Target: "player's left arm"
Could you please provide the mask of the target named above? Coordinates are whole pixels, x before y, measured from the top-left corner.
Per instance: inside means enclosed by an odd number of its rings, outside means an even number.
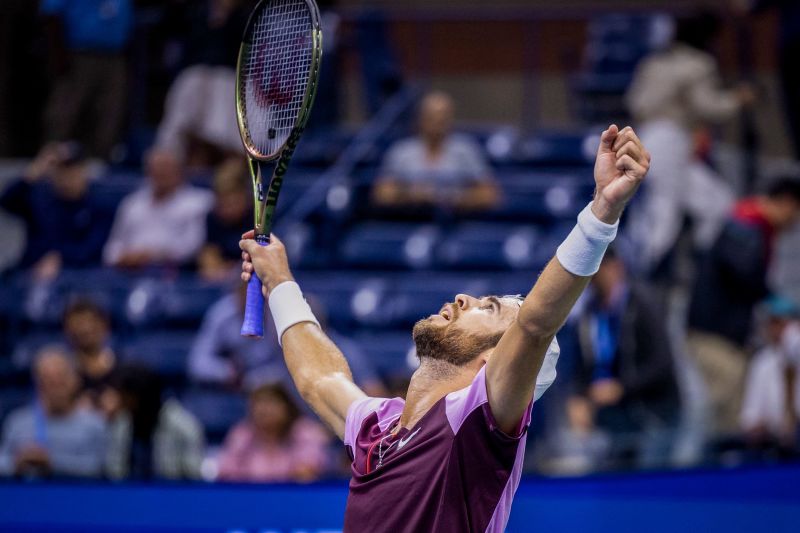
[[[556,333],[562,326],[574,304],[589,282],[591,275],[574,274],[563,265],[559,257],[566,258],[561,251],[549,263],[524,301],[515,321],[504,334],[486,365],[486,383],[490,408],[500,429],[510,434],[518,431],[521,420],[533,397],[536,380],[548,348]],[[649,168],[650,156],[631,127],[620,130],[613,124],[602,133],[594,171],[596,190],[591,209],[592,223],[610,228],[617,223],[628,201],[632,198]],[[583,233],[577,243],[585,241],[585,249],[571,250],[578,255],[598,253],[591,245],[593,235]],[[599,255],[606,249],[601,246]]]

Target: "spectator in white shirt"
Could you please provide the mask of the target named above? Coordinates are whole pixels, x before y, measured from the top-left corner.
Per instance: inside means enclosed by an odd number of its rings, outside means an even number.
[[[798,421],[800,414],[800,380],[796,378],[800,370],[800,331],[799,310],[793,302],[781,297],[773,297],[767,304],[768,315],[765,333],[768,344],[757,353],[751,362],[747,378],[744,401],[740,421],[747,443],[753,448],[764,448],[776,445],[780,448],[791,450],[798,446]]]
[[[499,201],[499,192],[483,154],[480,146],[468,137],[452,133],[455,110],[452,98],[444,92],[431,92],[423,98],[420,104],[418,121],[419,135],[399,141],[390,147],[384,158],[379,178],[372,193],[373,203],[378,206],[396,208],[429,206],[452,207],[463,210],[483,210],[493,208]]]
[[[15,475],[34,478],[51,476],[97,478],[103,476],[107,439],[107,426],[99,414],[79,406],[77,399],[80,383],[80,379],[70,357],[59,347],[49,346],[41,349],[33,366],[36,389],[36,399],[29,405],[18,409],[10,414],[4,424],[0,444],[0,475]]]
[[[212,196],[210,192],[186,184],[182,160],[172,152],[155,148],[147,156],[147,184],[124,199],[117,213],[109,240],[104,248],[103,258],[105,264],[122,268],[138,268],[155,265],[184,264],[194,258],[205,240],[205,218],[212,205]],[[175,247],[175,235],[180,235],[181,246]]]

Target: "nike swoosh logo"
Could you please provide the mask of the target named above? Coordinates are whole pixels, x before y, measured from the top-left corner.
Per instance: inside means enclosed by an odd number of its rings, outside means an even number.
[[[422,428],[418,428],[418,429],[406,437],[399,439],[397,448],[398,450],[403,448],[421,429]]]

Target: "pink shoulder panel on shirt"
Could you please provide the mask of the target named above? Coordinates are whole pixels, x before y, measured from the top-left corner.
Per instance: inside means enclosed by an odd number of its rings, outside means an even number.
[[[350,405],[346,417],[345,425],[344,444],[353,446],[355,442],[364,420],[373,413],[377,413],[378,421],[381,430],[385,430],[393,420],[400,416],[404,407],[404,401],[400,398],[375,398],[370,397],[357,401]]]

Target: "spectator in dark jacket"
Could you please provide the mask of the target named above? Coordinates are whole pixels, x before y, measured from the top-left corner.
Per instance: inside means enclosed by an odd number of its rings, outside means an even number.
[[[688,320],[689,331],[688,344],[689,351],[696,361],[706,383],[713,419],[712,429],[717,435],[731,434],[737,430],[746,368],[748,358],[745,349],[752,327],[753,310],[756,304],[768,294],[767,273],[777,235],[790,228],[800,216],[800,181],[785,179],[777,182],[770,188],[766,195],[743,199],[736,206],[713,246],[700,260],[691,302]]]
[[[57,143],[45,146],[27,169],[21,179],[11,184],[0,197],[0,207],[21,218],[25,225],[27,234],[25,250],[18,266],[22,268],[34,268],[36,273],[45,278],[54,276],[63,268],[93,267],[100,264],[102,252],[113,218],[113,206],[101,199],[89,178],[89,171],[80,146],[74,143]]]
[[[617,466],[623,466],[627,460],[649,467],[664,465],[668,462],[672,435],[679,417],[679,397],[673,366],[673,359],[664,323],[664,316],[655,300],[644,287],[629,283],[623,261],[610,250],[592,282],[593,296],[579,316],[577,328],[579,339],[580,357],[576,364],[573,402],[584,402],[594,414],[595,424],[611,436],[611,461]]]
[[[238,157],[227,160],[218,167],[214,179],[214,206],[206,218],[206,241],[200,250],[197,260],[198,270],[201,276],[210,281],[221,281],[230,277],[232,269],[236,268],[237,272],[241,257],[241,251],[238,245],[241,234],[253,227],[252,202],[252,194],[249,189],[250,178],[244,158]]]
[[[80,398],[82,405],[106,413],[111,409],[104,403],[109,399],[107,394],[119,362],[111,344],[111,319],[105,309],[95,302],[87,298],[77,298],[68,304],[63,317],[63,333],[81,379]]]

